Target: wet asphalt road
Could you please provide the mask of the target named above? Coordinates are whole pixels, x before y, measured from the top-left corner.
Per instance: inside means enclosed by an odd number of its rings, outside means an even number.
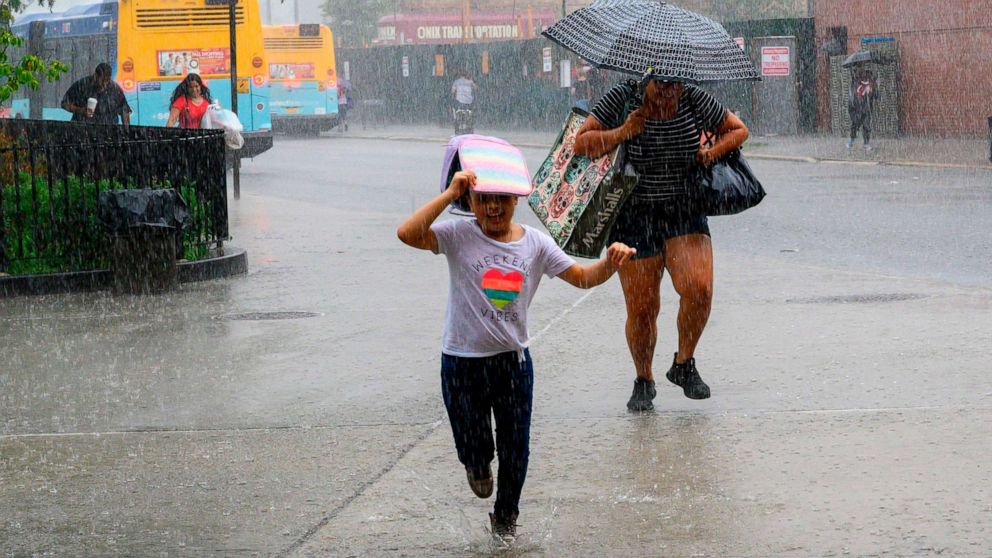
[[[736,216],[711,219],[716,250],[776,258],[836,268],[887,273],[904,277],[929,278],[955,283],[992,287],[992,219],[988,218],[992,200],[992,172],[979,170],[826,164],[810,164],[755,160],[751,163],[767,186],[769,197],[755,210]],[[258,193],[352,210],[376,209],[399,216],[426,200],[436,189],[443,146],[427,143],[394,143],[369,140],[347,141],[335,137],[324,140],[348,169],[306,163],[316,155],[310,150],[287,148],[277,161],[261,161],[248,171],[265,183]],[[523,149],[534,169],[547,153],[543,149]],[[527,210],[523,216],[527,223],[537,224]],[[376,168],[375,181],[368,173],[369,166]]]
[[[231,203],[233,244],[249,249],[249,277],[186,286],[173,296],[115,299],[104,293],[0,300],[0,555],[201,555],[484,555],[492,552],[483,529],[487,503],[470,498],[455,460],[437,389],[437,356],[446,281],[443,259],[404,248],[394,238],[395,225],[436,191],[442,145],[336,138],[285,142],[244,169],[241,201]],[[686,401],[675,389],[660,389],[657,414],[632,418],[623,409],[632,375],[622,336],[622,302],[617,281],[583,292],[554,281],[544,282],[533,308],[537,373],[532,467],[522,506],[522,539],[514,555],[985,555],[992,546],[989,469],[992,386],[983,349],[992,341],[992,228],[988,172],[753,161],[771,195],[761,206],[738,217],[711,220],[717,254],[717,304],[698,356],[715,398],[703,403]],[[674,341],[674,298],[666,284],[657,366],[663,372]],[[297,320],[233,321],[233,313],[309,311],[316,316]],[[532,166],[544,154],[528,149]],[[537,225],[525,209],[520,220]]]

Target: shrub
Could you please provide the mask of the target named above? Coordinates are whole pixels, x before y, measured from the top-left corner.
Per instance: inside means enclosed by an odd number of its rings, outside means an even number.
[[[97,201],[101,191],[134,187],[132,183],[123,184],[115,180],[92,180],[71,176],[65,179],[56,179],[50,185],[46,178],[35,176],[32,188],[32,176],[27,173],[19,173],[16,180],[3,184],[0,194],[4,248],[8,263],[7,269],[0,270],[13,275],[94,270],[108,268],[109,236],[97,218]],[[193,219],[193,227],[184,231],[182,258],[189,260],[205,259],[209,254],[209,239],[213,224],[212,203],[197,196],[194,183],[187,183],[178,188]],[[168,181],[159,185],[169,189]]]

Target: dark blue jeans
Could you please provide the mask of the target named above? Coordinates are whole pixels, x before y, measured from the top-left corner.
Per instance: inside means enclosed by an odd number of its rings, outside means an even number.
[[[529,434],[531,421],[533,392],[533,365],[529,351],[524,351],[525,360],[521,363],[517,353],[509,352],[489,357],[473,358],[458,357],[442,354],[442,392],[460,462],[467,467],[484,467],[494,459],[494,449],[499,458],[495,515],[504,520],[514,520],[519,513],[518,506],[529,463]],[[491,416],[495,418],[496,435],[494,444]]]

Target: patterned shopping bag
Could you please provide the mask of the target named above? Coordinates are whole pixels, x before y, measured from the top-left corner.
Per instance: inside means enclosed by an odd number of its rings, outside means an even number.
[[[569,255],[587,258],[598,258],[605,245],[610,231],[624,202],[637,184],[637,174],[625,158],[623,143],[608,154],[593,159],[573,152],[576,134],[588,116],[587,112],[574,108],[567,118],[562,131],[550,153],[532,179],[534,190],[529,197],[529,204],[557,244]]]

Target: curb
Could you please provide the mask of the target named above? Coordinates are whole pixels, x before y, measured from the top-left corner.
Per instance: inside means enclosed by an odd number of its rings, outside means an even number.
[[[77,272],[11,276],[0,277],[0,298],[95,291],[111,289],[112,277],[109,269]],[[225,247],[225,255],[209,259],[177,263],[179,283],[190,283],[224,278],[247,274],[248,270],[246,250],[234,247]]]
[[[802,163],[809,163],[846,164],[858,166],[875,166],[880,165],[974,170],[992,170],[992,164],[943,163],[926,161],[896,160],[889,161],[883,160],[874,161],[868,160],[855,160],[824,158],[823,159],[805,156],[792,156],[768,154],[757,152],[752,153],[745,150],[744,155],[749,158],[754,159],[769,160]],[[352,139],[393,141],[403,141],[446,144],[451,137],[395,136],[348,136]],[[529,142],[514,142],[514,146],[539,149],[550,149],[551,145]]]

